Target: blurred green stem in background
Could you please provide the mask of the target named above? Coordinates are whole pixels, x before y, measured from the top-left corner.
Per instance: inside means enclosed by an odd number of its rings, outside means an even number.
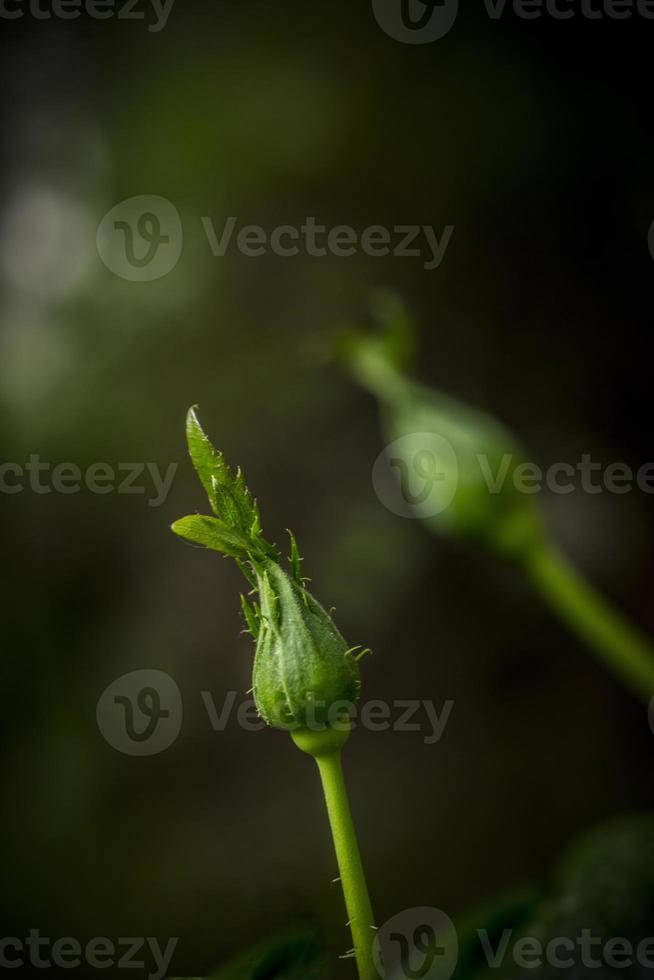
[[[597,655],[626,685],[648,702],[654,695],[654,652],[647,639],[616,610],[576,571],[555,546],[546,543],[539,547],[534,547],[525,556],[523,566],[535,587],[552,609]]]
[[[525,573],[556,615],[630,688],[647,702],[654,696],[654,648],[651,642],[618,613],[564,558],[550,538],[533,495],[520,489],[520,468],[526,458],[513,435],[493,417],[412,380],[407,373],[415,347],[415,330],[403,304],[394,295],[383,293],[376,298],[372,314],[381,329],[374,333],[351,329],[341,335],[338,350],[353,377],[379,400],[387,449],[389,465],[414,482],[424,476],[417,464],[419,457],[435,456],[431,473],[439,472],[425,493],[416,494],[403,484],[398,490],[410,510],[407,516],[419,517],[433,531],[453,539],[473,541],[514,562]]]
[[[338,726],[320,731],[301,729],[291,734],[297,746],[315,759],[319,771],[326,804],[354,946],[353,954],[356,960],[360,980],[378,980],[378,974],[373,962],[372,949],[375,931],[373,914],[343,773],[341,757],[342,747],[349,736],[349,720],[345,719]]]

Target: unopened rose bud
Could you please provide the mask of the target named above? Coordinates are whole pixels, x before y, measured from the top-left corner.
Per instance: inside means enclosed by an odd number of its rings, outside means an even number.
[[[278,565],[271,563],[263,573],[259,589],[261,599],[260,622],[253,673],[253,695],[260,715],[268,724],[293,730],[304,727],[324,726],[333,719],[333,708],[343,701],[352,705],[358,698],[360,684],[358,663],[330,616],[306,590],[291,579]]]
[[[234,558],[259,597],[259,602],[242,599],[243,612],[256,644],[253,678],[253,693],[258,712],[268,724],[293,731],[308,727],[323,727],[334,720],[335,710],[344,703],[351,704],[358,699],[360,684],[356,648],[349,648],[330,616],[306,589],[300,570],[301,561],[295,541],[291,534],[290,575],[281,567],[278,550],[262,536],[258,509],[239,471],[233,476],[221,455],[214,448],[199,425],[195,412],[190,410],[187,422],[187,436],[191,458],[208,495],[214,516],[192,515],[176,521],[172,529],[181,537]]]

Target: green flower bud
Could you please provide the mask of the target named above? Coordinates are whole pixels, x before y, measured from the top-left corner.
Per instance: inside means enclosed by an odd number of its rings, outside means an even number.
[[[270,563],[261,577],[259,588],[261,600],[260,620],[253,674],[253,693],[258,712],[268,724],[287,729],[323,727],[327,722],[338,722],[338,708],[342,712],[358,699],[360,684],[358,663],[330,616],[302,586],[295,582],[276,564]]]
[[[521,491],[515,482],[516,470],[523,461],[522,452],[509,432],[489,415],[471,408],[453,398],[412,381],[402,370],[405,352],[411,347],[408,337],[410,326],[402,308],[387,301],[381,311],[386,331],[380,335],[348,334],[343,351],[354,376],[380,400],[383,433],[389,444],[382,462],[388,470],[392,469],[408,516],[420,517],[435,531],[454,537],[481,539],[500,551],[516,554],[527,552],[542,535],[540,515],[532,496]]]
[[[253,693],[258,712],[268,724],[294,731],[301,728],[319,729],[339,721],[340,717],[358,698],[360,686],[357,648],[349,648],[330,616],[305,588],[300,569],[301,560],[294,537],[291,533],[290,575],[281,568],[278,549],[263,538],[258,510],[239,471],[233,476],[221,455],[216,451],[202,430],[192,408],[187,418],[187,436],[191,458],[209,498],[215,516],[193,515],[177,520],[171,529],[183,538],[212,549],[235,559],[260,599],[251,603],[241,596],[243,611],[248,627],[256,642],[253,676]]]

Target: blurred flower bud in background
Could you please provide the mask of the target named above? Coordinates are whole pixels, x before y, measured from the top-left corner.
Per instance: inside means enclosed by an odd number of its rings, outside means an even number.
[[[406,310],[397,298],[384,292],[375,299],[373,314],[381,329],[377,333],[349,330],[340,336],[339,351],[354,377],[379,400],[387,461],[399,483],[401,495],[414,516],[422,517],[433,530],[451,536],[481,539],[504,554],[524,554],[542,539],[542,524],[533,497],[518,490],[514,480],[516,470],[524,460],[513,436],[494,418],[443,393],[414,381],[406,374],[414,349],[414,333]]]

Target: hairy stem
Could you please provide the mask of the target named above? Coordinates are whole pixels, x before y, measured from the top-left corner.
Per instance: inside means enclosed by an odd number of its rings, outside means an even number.
[[[566,560],[555,547],[545,544],[531,550],[526,559],[526,569],[535,586],[554,611],[626,685],[647,702],[654,696],[654,646],[599,594]]]
[[[324,731],[297,730],[292,736],[297,745],[315,759],[319,770],[343,889],[358,971],[360,980],[380,980],[373,962],[372,949],[375,932],[374,919],[355,829],[351,813],[341,760],[341,749],[349,734],[344,721],[341,730],[331,728]]]

